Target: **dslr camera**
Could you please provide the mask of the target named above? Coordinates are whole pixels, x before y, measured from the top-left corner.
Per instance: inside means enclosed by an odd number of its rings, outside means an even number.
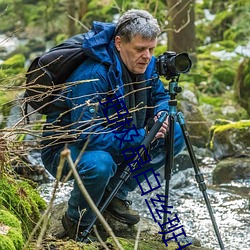
[[[167,80],[173,79],[173,78],[178,76],[182,73],[187,73],[190,69],[192,65],[192,61],[187,53],[185,53],[175,54],[177,53],[172,51],[168,51],[166,52],[165,52],[156,59],[156,66],[157,72],[160,76],[164,76]]]

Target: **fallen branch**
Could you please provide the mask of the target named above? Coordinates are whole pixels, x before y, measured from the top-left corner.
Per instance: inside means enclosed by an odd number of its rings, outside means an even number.
[[[77,183],[80,190],[84,196],[90,207],[95,213],[107,232],[113,239],[115,244],[118,248],[120,250],[124,250],[122,246],[120,244],[118,240],[114,234],[111,228],[106,221],[96,206],[85,187],[75,167],[75,165],[71,157],[71,154],[69,149],[64,149],[61,153],[61,159],[66,158],[73,173],[74,178]]]

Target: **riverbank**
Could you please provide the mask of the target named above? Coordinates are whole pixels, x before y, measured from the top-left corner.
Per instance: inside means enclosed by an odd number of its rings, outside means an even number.
[[[202,162],[201,170],[204,176],[207,187],[207,191],[211,205],[213,209],[214,213],[224,245],[226,250],[238,250],[247,249],[250,244],[250,240],[248,234],[250,230],[250,214],[248,196],[250,189],[250,181],[235,181],[227,184],[217,185],[212,185],[212,172],[215,167],[215,161],[211,158],[205,158]],[[192,168],[187,168],[186,170],[182,170],[174,174],[170,182],[169,205],[173,206],[173,213],[177,213],[181,223],[183,226],[188,237],[194,238],[198,239],[203,247],[216,250],[220,249],[202,194],[199,190],[194,176],[194,172]],[[153,221],[152,216],[144,200],[139,189],[130,194],[129,198],[133,201],[132,208],[138,210],[142,218],[148,219],[157,231],[160,227]],[[72,187],[72,183],[67,183],[58,190],[55,202],[58,204],[68,199]],[[50,198],[50,190],[52,190],[53,182],[39,186],[40,192],[47,202]],[[155,196],[156,192],[153,192],[145,198],[149,199]],[[165,183],[163,179],[162,184],[161,192],[164,192]],[[157,238],[161,239],[159,233]]]

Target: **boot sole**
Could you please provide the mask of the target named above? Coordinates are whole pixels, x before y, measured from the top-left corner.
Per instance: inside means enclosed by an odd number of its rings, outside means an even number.
[[[132,225],[136,225],[135,224],[139,223],[140,219],[136,222],[131,220],[124,219],[124,217],[118,216],[118,215],[111,212],[107,210],[104,211],[113,218],[120,222],[124,224]]]

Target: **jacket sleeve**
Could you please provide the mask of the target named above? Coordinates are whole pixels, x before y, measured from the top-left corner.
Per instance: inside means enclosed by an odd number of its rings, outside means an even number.
[[[67,96],[66,101],[71,110],[70,113],[71,124],[70,124],[72,132],[76,135],[77,140],[76,143],[81,147],[83,147],[85,143],[88,143],[88,149],[103,150],[113,154],[119,154],[124,150],[133,147],[139,146],[145,136],[145,129],[130,130],[122,129],[119,133],[123,135],[121,141],[121,136],[117,136],[113,129],[107,121],[107,117],[104,115],[103,108],[100,104],[103,98],[105,98],[110,85],[106,77],[107,73],[105,66],[96,64],[90,66],[86,62],[79,67],[67,81],[76,83],[82,79],[89,79],[90,81],[83,82],[70,87],[66,90]],[[89,70],[85,70],[87,66]]]

